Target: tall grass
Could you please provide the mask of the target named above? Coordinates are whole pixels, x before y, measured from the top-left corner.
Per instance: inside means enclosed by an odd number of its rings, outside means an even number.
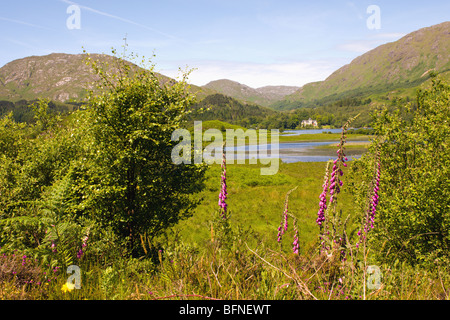
[[[256,300],[264,299],[291,300],[345,300],[380,299],[387,300],[448,299],[450,279],[447,266],[437,266],[432,271],[416,268],[400,263],[380,266],[382,278],[380,288],[373,290],[363,289],[367,286],[361,269],[351,267],[331,258],[313,251],[299,255],[287,254],[266,247],[261,243],[257,246],[248,245],[245,234],[236,237],[232,247],[225,249],[216,243],[211,242],[201,248],[183,243],[168,243],[166,250],[160,254],[160,261],[156,264],[146,261],[133,260],[121,261],[107,267],[100,265],[83,265],[82,289],[66,291],[62,290],[68,276],[63,272],[58,273],[51,282],[33,285],[29,284],[20,286],[12,279],[2,281],[0,287],[0,299],[93,300],[163,300],[174,299],[191,300],[195,299]]]
[[[231,230],[226,240],[219,241],[221,229],[217,227],[216,221],[219,216],[218,197],[221,187],[221,165],[212,165],[207,174],[206,188],[200,196],[203,200],[191,218],[182,222],[147,249],[157,253],[152,258],[134,259],[117,256],[107,259],[90,258],[88,253],[78,262],[82,272],[81,289],[64,290],[68,275],[63,268],[57,270],[38,261],[27,260],[23,265],[23,254],[3,255],[0,260],[0,299],[88,299],[99,300],[132,299],[160,300],[175,299],[247,299],[326,300],[330,299],[347,300],[372,299],[448,299],[450,282],[448,266],[438,264],[432,269],[422,269],[397,262],[392,265],[378,264],[369,250],[360,251],[359,255],[348,255],[346,260],[331,250],[320,251],[320,228],[316,223],[320,194],[323,190],[323,177],[325,163],[282,163],[276,176],[262,176],[258,167],[254,165],[229,165],[226,172],[227,190],[227,215]],[[348,186],[345,182],[340,188],[339,199],[339,210],[349,215],[354,226],[359,226],[359,209],[352,205],[354,198],[347,190]],[[279,244],[277,230],[283,217],[288,200],[288,228]],[[374,288],[370,284],[373,276],[366,268],[371,265],[379,265],[381,285]],[[292,245],[295,233],[293,226],[294,219],[298,234],[299,252],[293,252]],[[349,168],[341,166],[345,178]]]

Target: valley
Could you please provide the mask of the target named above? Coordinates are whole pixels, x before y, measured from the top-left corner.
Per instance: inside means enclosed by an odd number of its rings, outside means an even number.
[[[268,86],[256,88],[228,79],[216,79],[201,87],[190,83],[186,73],[179,81],[155,71],[151,61],[135,63],[132,55],[88,53],[78,54],[56,53],[13,60],[0,68],[0,299],[26,300],[182,300],[182,313],[214,314],[213,308],[199,307],[193,310],[194,300],[353,300],[449,299],[450,293],[450,179],[450,107],[450,21],[414,31],[393,42],[368,50],[321,81],[298,86]],[[130,22],[101,12],[101,17]],[[159,31],[170,42],[180,40]],[[99,11],[83,7],[84,11],[99,15]]]
[[[212,81],[203,87],[191,85],[190,91],[197,95],[197,102],[193,107],[195,120],[218,120],[248,128],[275,128],[285,130],[300,128],[301,120],[316,119],[321,127],[340,128],[348,118],[360,114],[354,127],[365,127],[370,126],[372,110],[384,105],[392,107],[414,101],[417,90],[425,88],[430,85],[430,75],[436,74],[443,79],[449,79],[450,73],[449,40],[450,22],[445,22],[440,24],[422,29],[409,34],[394,42],[382,45],[362,55],[334,72],[324,81],[307,84],[301,87],[273,86],[254,88],[226,79]],[[55,105],[54,109],[60,111],[69,111],[85,102],[89,90],[95,89],[91,83],[97,79],[85,64],[87,56],[83,54],[75,55],[56,53],[45,56],[24,58],[11,62],[0,68],[0,115],[15,109],[15,119],[30,119],[22,106],[39,98],[48,99]],[[93,54],[89,57],[108,67],[109,72],[114,72],[117,57],[103,54]],[[162,85],[174,80],[158,73]],[[138,69],[142,67],[130,61],[130,67]],[[206,110],[199,114],[198,109]]]

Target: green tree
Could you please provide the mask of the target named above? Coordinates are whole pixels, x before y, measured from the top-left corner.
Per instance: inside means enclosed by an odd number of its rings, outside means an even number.
[[[153,72],[153,68],[144,69],[118,58],[109,66],[90,60],[92,66],[99,76],[98,91],[90,96],[88,105],[72,113],[61,116],[49,112],[48,101],[39,101],[33,107],[36,121],[32,124],[17,124],[11,113],[0,120],[0,244],[1,250],[28,249],[55,257],[54,249],[58,247],[57,254],[63,253],[57,260],[64,264],[75,258],[81,244],[80,236],[90,229],[90,244],[100,256],[107,256],[118,247],[124,252],[140,255],[144,250],[141,246],[141,239],[145,239],[146,244],[182,219],[190,216],[197,203],[193,194],[201,190],[206,167],[202,165],[175,165],[171,159],[172,147],[179,142],[171,141],[172,132],[180,126],[194,100],[186,83],[187,73],[180,82],[169,81]]]
[[[40,101],[33,106],[36,120],[35,124],[16,123],[12,118],[11,114],[0,120],[0,246],[4,251],[24,250],[34,255],[46,256],[54,262],[67,264],[77,253],[73,245],[79,238],[75,230],[83,230],[82,226],[73,220],[69,210],[72,205],[70,187],[70,181],[64,178],[71,166],[71,162],[80,155],[80,145],[70,138],[72,128],[61,125],[60,119],[57,115],[48,113],[48,101]],[[59,257],[51,250],[51,245],[57,245]],[[57,230],[58,237],[53,236]]]
[[[166,82],[157,76],[152,67],[139,69],[122,59],[118,59],[117,72],[113,75],[106,72],[106,68],[93,61],[89,61],[101,79],[100,86],[104,93],[91,97],[86,112],[86,124],[90,124],[86,134],[90,137],[86,165],[78,168],[84,172],[75,179],[79,180],[83,211],[102,224],[109,225],[126,243],[128,250],[134,254],[142,254],[141,239],[151,239],[175,224],[181,219],[189,217],[197,202],[193,199],[192,194],[201,190],[205,169],[204,165],[176,165],[172,162],[171,155],[172,148],[177,142],[171,141],[172,132],[180,126],[194,100],[186,81],[187,73],[180,82]]]
[[[380,200],[375,219],[374,237],[373,241],[380,254],[380,258],[390,261],[397,259],[403,260],[413,264],[429,262],[433,263],[437,259],[443,259],[447,261],[450,250],[450,160],[449,144],[450,142],[449,107],[450,85],[434,78],[430,89],[418,92],[416,104],[409,104],[392,112],[385,109],[376,114],[374,129],[380,140],[379,145],[370,147],[373,152],[378,148],[381,167]],[[364,159],[360,165],[364,168],[364,163]]]

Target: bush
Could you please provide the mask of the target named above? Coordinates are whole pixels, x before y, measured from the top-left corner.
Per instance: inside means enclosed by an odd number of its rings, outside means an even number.
[[[380,139],[379,146],[371,145],[372,154],[378,149],[382,175],[380,183],[380,201],[377,212],[374,245],[379,250],[380,260],[392,261],[399,259],[412,264],[434,263],[435,259],[448,261],[450,250],[450,161],[449,145],[450,141],[449,106],[450,85],[434,78],[430,89],[418,92],[416,105],[410,104],[393,112],[384,109],[377,114],[374,126],[376,134]]]
[[[48,111],[48,101],[40,101],[33,106],[36,120],[34,124],[16,124],[10,114],[0,121],[0,230],[0,246],[11,249],[29,249],[57,264],[68,265],[84,254],[82,246],[86,233],[90,230],[90,245],[98,240],[97,245],[91,252],[103,257],[120,253],[110,247],[118,247],[124,252],[139,256],[145,253],[141,239],[147,239],[146,243],[151,243],[152,239],[191,214],[191,210],[198,204],[191,195],[203,189],[204,165],[175,165],[170,156],[175,142],[171,140],[172,132],[180,126],[195,98],[189,92],[185,73],[183,81],[175,82],[162,79],[150,68],[140,68],[116,57],[115,73],[107,73],[112,68],[87,59],[100,79],[98,85],[100,94],[89,96],[89,103],[84,107],[63,118]],[[55,245],[58,249],[57,254],[53,253]]]

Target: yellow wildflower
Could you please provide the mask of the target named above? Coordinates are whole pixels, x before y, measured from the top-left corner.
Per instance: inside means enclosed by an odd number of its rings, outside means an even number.
[[[70,282],[67,282],[62,286],[61,291],[65,292],[64,293],[72,291],[75,287],[75,285],[74,284]]]

